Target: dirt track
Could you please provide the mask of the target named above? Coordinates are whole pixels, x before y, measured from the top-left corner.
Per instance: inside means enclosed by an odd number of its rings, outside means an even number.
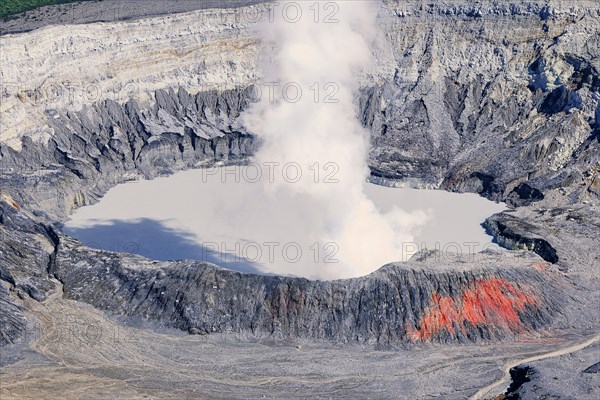
[[[522,358],[526,354],[531,354],[531,343],[476,346],[424,346],[407,351],[379,351],[354,347],[335,347],[326,344],[304,343],[250,343],[238,340],[235,336],[192,336],[175,331],[164,333],[124,326],[117,323],[89,305],[62,298],[62,286],[55,281],[57,290],[42,304],[28,299],[23,303],[39,321],[40,333],[30,344],[31,348],[49,358],[49,362],[36,364],[26,360],[4,368],[1,376],[0,395],[1,399],[95,399],[118,398],[130,399],[147,398],[173,399],[286,398],[425,398],[429,397],[464,398],[474,393],[480,385],[487,385],[485,393],[505,382],[507,367],[501,377],[497,373],[508,357],[512,359],[520,355],[518,363],[556,354],[583,346],[588,342],[537,356]],[[549,350],[549,345],[536,348],[537,352]],[[423,383],[415,386],[415,380]]]
[[[570,345],[554,351],[512,361],[504,366],[503,369],[504,374],[501,379],[481,389],[469,399],[474,400],[480,400],[500,393],[494,393],[494,391],[503,386],[508,386],[510,379],[510,369],[519,365],[560,356],[581,350],[591,345],[600,340],[600,335],[596,335],[591,338],[580,343]]]

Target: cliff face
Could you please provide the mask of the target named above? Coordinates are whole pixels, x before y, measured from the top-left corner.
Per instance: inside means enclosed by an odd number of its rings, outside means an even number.
[[[598,4],[581,2],[483,2],[477,5],[438,3],[425,5],[408,2],[388,2],[382,21],[393,49],[394,71],[382,84],[364,89],[361,98],[363,124],[371,129],[374,147],[371,156],[374,173],[382,177],[413,181],[415,186],[441,187],[450,190],[475,191],[494,199],[504,199],[517,188],[511,202],[522,203],[517,186],[525,184],[542,191],[558,186],[571,186],[569,181],[582,180],[591,186],[598,153],[600,62],[599,55],[600,29]],[[583,201],[591,194],[584,191],[579,195]],[[589,191],[597,197],[597,186]]]
[[[89,302],[98,308],[139,320],[155,319],[162,324],[201,334],[233,332],[247,339],[270,339],[277,340],[302,338],[385,345],[395,345],[411,341],[459,341],[463,342],[502,338],[525,332],[547,324],[562,306],[564,299],[555,282],[543,272],[531,267],[538,261],[536,257],[512,258],[498,262],[491,262],[482,257],[467,270],[447,269],[435,264],[433,254],[417,263],[386,266],[365,278],[326,282],[268,276],[249,275],[223,270],[211,265],[196,262],[156,263],[135,256],[110,254],[100,251],[90,251],[75,241],[63,238],[53,272],[64,284],[66,297]]]
[[[2,202],[0,213],[8,238],[3,253],[3,278],[11,284],[17,294],[43,301],[52,288],[48,278],[56,278],[63,284],[64,297],[89,303],[131,323],[178,328],[195,334],[234,333],[245,340],[276,340],[316,339],[345,343],[364,343],[382,346],[398,346],[403,343],[427,341],[446,342],[467,342],[505,338],[525,333],[550,323],[565,305],[566,297],[549,266],[532,253],[483,253],[471,260],[469,255],[449,262],[440,260],[439,253],[424,254],[410,263],[386,265],[371,275],[362,278],[325,282],[302,279],[243,274],[225,270],[213,265],[190,261],[164,262],[151,261],[139,256],[90,249],[80,243],[34,221],[12,206]],[[23,319],[12,313],[8,326],[24,330]],[[32,260],[43,260],[40,264],[22,263],[14,257],[28,253]],[[13,332],[9,331],[4,343],[14,342]]]
[[[242,88],[257,79],[256,56],[257,37],[250,35],[247,20],[237,23],[239,10],[216,9],[156,18],[109,24],[71,25],[67,30],[62,26],[50,26],[29,33],[3,36],[0,62],[2,66],[3,98],[2,111],[12,116],[3,122],[3,142],[16,149],[21,148],[20,138],[26,135],[41,143],[45,143],[57,133],[48,123],[69,111],[80,111],[86,106],[109,100],[122,104],[131,99],[147,104],[154,101],[153,95],[156,90],[182,87],[193,93]]]
[[[260,144],[236,119],[255,98],[252,85],[261,83],[256,69],[257,40],[237,9],[206,11],[142,20],[74,27],[68,31],[59,26],[2,38],[2,80],[16,85],[4,87],[0,185],[1,278],[13,292],[42,301],[52,289],[51,276],[61,280],[65,295],[127,318],[200,333],[233,331],[250,337],[305,338],[394,345],[411,341],[472,341],[510,336],[560,322],[570,329],[596,328],[598,315],[583,319],[571,311],[573,295],[581,308],[592,307],[600,285],[594,272],[600,262],[593,249],[599,238],[598,206],[599,184],[599,11],[598,2],[483,2],[477,7],[461,1],[435,3],[387,1],[379,14],[386,45],[374,49],[377,66],[371,74],[360,77],[363,88],[357,95],[359,117],[372,133],[371,165],[374,179],[383,183],[476,192],[517,206],[517,211],[494,216],[486,225],[503,246],[537,252],[503,251],[502,260],[453,260],[445,263],[427,256],[405,265],[391,265],[357,280],[326,282],[244,275],[192,262],[156,263],[135,256],[92,250],[60,234],[58,225],[74,208],[96,202],[108,188],[126,180],[160,175],[217,161],[243,162]],[[8,319],[3,343],[11,342],[26,328],[18,319]],[[96,88],[70,95],[64,83],[75,78]],[[16,305],[10,297],[0,305],[13,315]],[[577,296],[573,284],[583,289]]]
[[[363,87],[358,99],[360,118],[372,133],[371,165],[374,175],[383,179],[401,180],[414,186],[477,192],[491,198],[523,204],[522,185],[542,191],[583,181],[587,186],[575,194],[581,201],[598,196],[597,163],[600,108],[598,104],[600,24],[597,1],[482,2],[476,6],[464,1],[424,4],[419,1],[386,1],[379,12],[380,40],[374,48],[375,67],[368,74],[358,77]],[[257,64],[259,41],[250,21],[261,15],[266,20],[272,11],[267,3],[239,9],[202,10],[158,18],[72,26],[67,31],[60,26],[49,26],[33,32],[4,36],[1,56],[3,89],[2,112],[11,115],[3,120],[2,143],[20,150],[22,137],[28,136],[38,143],[48,143],[70,124],[68,113],[110,100],[121,105],[134,98],[142,111],[156,106],[156,90],[184,90],[191,94],[243,90],[253,84],[262,85]],[[203,136],[229,131],[225,124],[215,126],[215,119],[234,124],[238,106],[231,112],[223,108],[222,114],[202,116],[209,124],[194,125],[198,121],[178,121]],[[168,110],[145,125],[156,134],[184,130],[175,122],[185,117],[168,113],[188,109],[176,99],[177,110]]]
[[[256,147],[254,136],[237,130],[232,122],[250,102],[252,91],[243,89],[220,92],[202,92],[192,96],[182,89],[176,90],[158,90],[155,94],[156,103],[144,109],[134,99],[122,104],[109,100],[85,107],[80,111],[46,111],[48,127],[57,134],[45,145],[41,145],[26,137],[19,152],[4,146],[3,153],[4,177],[15,190],[10,193],[18,203],[31,204],[58,219],[64,219],[75,207],[96,202],[108,188],[127,180],[152,177],[218,160],[241,161],[253,153]]]

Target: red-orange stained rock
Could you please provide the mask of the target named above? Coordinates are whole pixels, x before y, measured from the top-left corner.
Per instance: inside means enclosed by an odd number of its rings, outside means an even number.
[[[407,331],[412,340],[428,341],[437,333],[445,329],[450,333],[455,334],[457,327],[465,333],[465,322],[475,326],[480,325],[493,326],[499,329],[511,332],[521,332],[524,328],[517,313],[528,304],[536,304],[535,296],[528,295],[506,280],[499,278],[486,278],[480,280],[476,280],[463,292],[458,300],[450,296],[440,296],[437,292],[433,294],[430,305],[422,319],[420,328],[407,327]]]
[[[21,208],[20,205],[13,200],[12,197],[11,197],[7,195],[0,195],[0,201],[4,200],[5,201],[11,206],[18,210],[22,209]]]
[[[13,200],[11,198],[10,204],[15,208],[18,210],[20,210],[21,207]]]

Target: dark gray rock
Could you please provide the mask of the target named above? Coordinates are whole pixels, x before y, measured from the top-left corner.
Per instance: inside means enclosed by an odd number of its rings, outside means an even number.
[[[29,324],[26,315],[26,310],[15,302],[7,289],[7,283],[0,280],[0,348],[10,344],[14,344],[23,339]]]
[[[511,382],[505,394],[505,399],[535,400],[540,399],[587,399],[592,400],[598,398],[600,377],[593,371],[598,369],[598,344],[596,343],[581,350],[555,358],[550,358],[516,366],[510,370]],[[596,362],[586,369],[582,367],[592,362]]]
[[[548,241],[535,233],[543,230],[531,223],[510,215],[501,213],[486,219],[483,225],[499,244],[511,249],[525,249],[533,251],[545,260],[552,263],[557,263],[559,259],[556,251]]]
[[[544,196],[542,192],[526,183],[521,183],[512,190],[507,197],[506,202],[514,206],[522,206],[529,205],[534,202],[539,201],[544,199]]]
[[[113,315],[128,317],[132,323],[157,322],[160,326],[173,327],[195,334],[234,332],[248,338],[263,339],[275,336],[290,340],[314,339],[348,343],[352,342],[391,346],[398,346],[415,340],[452,341],[468,342],[509,337],[525,329],[535,329],[548,324],[563,306],[563,297],[555,283],[542,273],[527,267],[509,267],[517,262],[483,263],[481,268],[466,270],[449,269],[437,271],[419,263],[412,265],[387,265],[371,275],[362,278],[324,282],[304,279],[245,274],[226,270],[210,264],[189,261],[173,262],[155,262],[137,256],[90,249],[70,238],[61,237],[55,264],[51,272],[64,284],[64,294],[68,298],[89,303]],[[458,310],[468,306],[465,293],[485,294],[488,282],[513,301],[519,296],[538,299],[516,311],[519,316],[514,325],[501,323],[503,315],[495,314],[494,305],[486,303],[485,297],[479,297],[473,307],[481,307],[495,323],[470,323],[466,317],[457,317],[456,327],[439,326],[428,334],[425,319],[452,318],[452,311],[441,311],[444,316],[436,315],[438,296],[456,304]]]
[[[582,373],[589,373],[591,374],[600,373],[600,361],[599,361],[583,370]]]
[[[537,372],[535,369],[526,365],[511,368],[509,372],[511,377],[511,383],[509,387],[505,393],[505,400],[517,400],[521,398],[518,392],[523,385],[528,382],[536,378]]]

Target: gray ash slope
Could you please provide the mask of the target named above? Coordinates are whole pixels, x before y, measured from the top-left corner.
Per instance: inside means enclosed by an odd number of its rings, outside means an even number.
[[[460,1],[429,5],[386,1],[382,25],[387,31],[397,69],[383,82],[365,85],[358,96],[359,116],[372,133],[370,164],[375,182],[478,193],[491,199],[508,201],[516,210],[491,217],[485,225],[508,250],[499,261],[453,261],[441,263],[426,257],[404,265],[389,265],[369,276],[347,281],[323,282],[245,275],[187,261],[163,263],[88,248],[60,234],[60,223],[77,207],[96,202],[111,186],[139,176],[149,178],[219,161],[243,163],[259,146],[254,136],[240,128],[235,119],[253,100],[253,89],[248,86],[228,91],[191,94],[175,85],[155,92],[153,106],[107,100],[88,105],[84,111],[47,110],[47,123],[55,130],[47,145],[23,137],[21,151],[1,146],[0,277],[10,293],[1,292],[3,347],[27,334],[26,312],[19,304],[18,296],[43,301],[53,289],[51,277],[62,281],[65,297],[89,303],[113,315],[200,333],[235,331],[253,337],[298,338],[397,346],[420,337],[442,342],[505,338],[543,327],[580,334],[598,331],[599,256],[596,246],[600,239],[600,183],[599,28],[597,3],[530,2],[526,4],[485,2],[476,7]],[[429,336],[408,334],[408,327],[424,333],[427,319],[441,314],[435,295],[460,305],[477,280],[499,278],[537,300],[512,309],[518,316],[517,325],[506,322],[472,325],[461,315],[456,326],[442,327]],[[506,294],[516,302],[520,295]],[[164,114],[173,116],[166,125]]]
[[[84,1],[40,7],[17,16],[0,21],[0,35],[25,32],[51,25],[87,24],[97,22],[110,22],[128,20],[178,13],[182,13],[200,9],[221,8],[235,8],[265,2],[260,0],[205,0],[201,1],[193,0],[170,0],[167,7],[162,0],[138,0],[125,2],[118,0],[104,0],[100,1]]]

